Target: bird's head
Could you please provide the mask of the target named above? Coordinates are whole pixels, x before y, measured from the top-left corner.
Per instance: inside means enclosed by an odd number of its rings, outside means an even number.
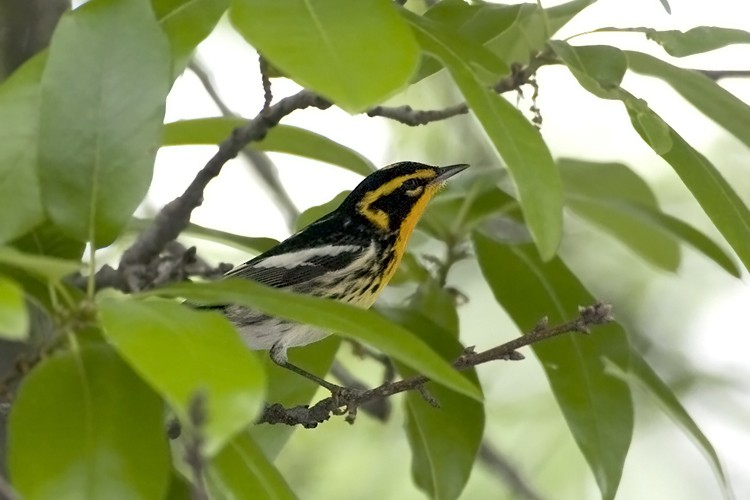
[[[355,188],[342,205],[347,211],[356,213],[365,218],[380,231],[386,233],[397,233],[405,237],[409,235],[424,211],[428,202],[439,190],[448,178],[467,168],[467,164],[460,164],[443,167],[436,167],[414,162],[400,162],[388,166],[369,175]]]

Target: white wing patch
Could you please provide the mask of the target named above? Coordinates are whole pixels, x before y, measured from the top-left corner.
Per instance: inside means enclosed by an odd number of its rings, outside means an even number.
[[[297,267],[314,257],[335,256],[344,253],[349,253],[357,251],[361,251],[362,247],[354,245],[327,245],[318,247],[272,256],[255,263],[254,262],[253,268],[284,268],[289,269]]]

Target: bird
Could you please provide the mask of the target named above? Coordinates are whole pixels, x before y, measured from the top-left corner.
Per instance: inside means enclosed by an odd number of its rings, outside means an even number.
[[[393,276],[405,252],[409,238],[428,203],[444,185],[447,179],[467,168],[468,164],[458,164],[442,167],[433,166],[411,161],[402,161],[384,167],[367,175],[335,210],[315,221],[270,249],[228,271],[223,278],[239,278],[253,280],[265,285],[298,293],[327,298],[363,308],[370,308]],[[268,350],[273,362],[309,379],[334,393],[344,389],[315,375],[288,361],[287,350],[292,347],[303,346],[327,337],[329,333],[314,327],[275,317],[238,305],[217,306],[233,324],[249,348],[256,350]]]

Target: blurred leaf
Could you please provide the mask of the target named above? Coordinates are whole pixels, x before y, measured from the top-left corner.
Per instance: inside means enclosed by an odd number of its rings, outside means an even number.
[[[340,193],[329,201],[319,205],[311,207],[301,213],[295,222],[294,230],[299,231],[314,222],[338,208],[351,191],[346,190]]]
[[[686,142],[677,132],[670,128],[672,147],[668,152],[656,152],[669,163],[698,202],[702,208],[742,261],[746,269],[750,270],[750,247],[747,243],[750,239],[750,211],[741,199],[711,162]],[[646,134],[639,122],[634,119],[631,110],[631,121],[636,131],[647,141]]]
[[[174,471],[173,472],[170,479],[169,488],[165,497],[164,500],[186,500],[191,498],[192,488],[186,478]]]
[[[613,499],[618,487],[633,431],[633,408],[629,386],[605,371],[604,361],[608,359],[624,370],[628,368],[630,350],[625,332],[619,325],[611,323],[597,327],[593,334],[585,337],[572,333],[537,343],[532,346],[546,373],[553,393],[561,409],[573,436],[587,461],[605,499]],[[557,324],[572,318],[579,306],[592,304],[596,301],[559,258],[544,264],[531,246],[508,246],[497,243],[481,233],[474,232],[473,240],[481,270],[499,304],[504,308],[519,328],[524,330],[532,327],[543,317],[549,318],[550,324]]]
[[[256,309],[266,314],[306,324],[337,333],[341,336],[364,342],[380,350],[384,353],[402,362],[431,379],[472,398],[481,399],[481,395],[477,387],[471,384],[431,350],[429,346],[414,336],[411,332],[391,323],[377,313],[350,305],[318,297],[293,293],[265,286],[251,280],[227,279],[219,282],[207,283],[184,283],[171,285],[143,294],[148,295],[156,294],[184,298],[203,304],[235,304]]]
[[[424,222],[420,227],[437,239],[446,240],[457,236],[454,232],[468,233],[477,225],[490,215],[501,213],[509,208],[518,206],[516,200],[492,184],[485,184],[477,190],[473,190],[453,196],[440,196],[431,202],[423,218]]]
[[[521,4],[517,17],[511,26],[487,43],[488,48],[508,63],[516,63],[525,64],[529,62],[531,55],[541,52],[551,36],[566,24],[581,11],[588,6],[595,2],[595,0],[575,0],[551,8],[541,9],[538,4],[530,3]]]
[[[670,14],[671,14],[671,8],[668,2],[668,0],[659,0],[662,5],[667,13]]]
[[[110,347],[101,346],[96,348],[84,348],[76,352],[65,352],[44,360],[24,379],[10,414],[8,440],[8,465],[14,488],[26,499],[98,498],[116,500],[123,499],[160,498],[166,493],[170,467],[169,449],[163,424],[163,408],[161,400],[125,365]]]
[[[100,0],[86,4],[62,16],[52,38],[47,64],[42,76],[38,166],[44,207],[51,220],[70,235],[82,241],[91,240],[95,247],[105,246],[114,240],[144,196],[150,184],[155,153],[159,145],[166,96],[171,82],[168,44],[147,0]]]
[[[11,243],[13,247],[23,252],[67,259],[72,261],[81,259],[85,247],[84,243],[66,236],[63,232],[48,220],[46,220],[29,232],[25,234]]]
[[[79,270],[81,265],[78,261],[67,260],[51,257],[23,253],[11,248],[5,247],[0,249],[0,263],[15,267],[45,279],[53,280],[59,280],[66,276]]]
[[[659,404],[665,413],[691,437],[709,462],[718,480],[725,498],[729,499],[734,498],[729,482],[720,460],[713,446],[701,429],[688,413],[672,390],[659,376],[642,356],[632,351],[630,368],[628,372],[624,372],[616,366],[610,366],[612,372],[635,387],[639,387],[649,393]]]
[[[230,0],[150,0],[157,20],[169,39],[172,48],[173,70],[173,77],[178,76],[184,69],[195,47],[209,35],[216,25],[225,11],[229,8]]]
[[[263,140],[252,144],[252,148],[263,151],[285,153],[332,164],[365,176],[374,171],[375,167],[371,162],[357,152],[338,143],[324,136],[302,128],[286,125],[277,125],[271,129]],[[171,146],[201,144],[216,145],[229,137],[234,129],[247,124],[247,120],[235,117],[214,117],[175,121],[165,125],[162,146]]]
[[[0,245],[28,231],[43,219],[43,211],[40,200],[39,185],[36,173],[36,159],[38,135],[39,105],[40,96],[39,83],[46,59],[45,55],[38,55],[27,62],[0,85],[0,165]]]
[[[637,98],[621,88],[613,92],[612,98],[620,99],[628,110],[633,127],[651,148],[669,163],[696,199],[702,208],[736,253],[746,268],[750,270],[750,246],[746,245],[750,238],[750,210],[713,165],[702,155],[691,146],[642,100]],[[597,60],[589,58],[583,67],[588,77],[596,74]],[[627,56],[632,68],[633,61],[642,60],[643,54],[628,52]],[[584,52],[576,51],[579,58],[588,57]],[[746,115],[750,119],[750,111]],[[579,77],[574,71],[574,76]]]
[[[441,59],[446,66],[498,152],[506,162],[517,189],[525,220],[544,259],[551,259],[557,250],[562,230],[562,209],[563,199],[562,187],[556,166],[547,147],[539,133],[518,110],[503,98],[479,84],[472,69],[452,47],[453,41],[449,34],[440,30],[440,26],[411,14],[406,17],[411,21],[418,39],[424,50]]]
[[[549,45],[568,67],[583,87],[594,95],[604,99],[619,98],[619,87],[627,68],[627,61],[622,51],[614,47],[602,45],[583,46],[577,47],[562,41],[550,41]]]
[[[416,256],[412,253],[407,251],[403,256],[401,261],[395,274],[389,283],[389,286],[397,286],[412,282],[415,283],[421,283],[430,277],[429,271],[425,268]]]
[[[416,293],[412,296],[409,305],[409,309],[413,311],[418,311],[430,319],[431,322],[443,329],[454,333],[454,337],[458,337],[459,325],[459,319],[456,307],[455,298],[444,288],[439,285],[434,279],[426,280],[418,289]],[[427,338],[417,332],[428,344],[434,347],[434,344]],[[443,357],[452,362],[455,358],[452,359]],[[398,323],[408,327],[403,323],[396,321]]]
[[[209,489],[215,492],[214,498],[257,499],[280,500],[297,498],[281,474],[272,463],[266,457],[247,431],[243,431],[236,436],[216,455],[208,466],[207,475]]]
[[[336,104],[350,112],[358,112],[387,98],[406,85],[415,67],[419,53],[418,48],[408,27],[399,16],[390,0],[360,0],[356,2],[344,2],[333,0],[234,0],[230,12],[230,19],[239,32],[272,64],[303,87],[312,89],[329,98]]]
[[[29,329],[29,319],[24,300],[23,290],[14,282],[0,275],[0,338],[12,340],[23,340],[28,337]]]
[[[700,111],[720,126],[724,128],[750,148],[750,106],[722,87],[715,81],[695,71],[677,67],[652,56],[638,52],[625,51],[629,67],[633,72],[662,79]]]
[[[676,271],[681,259],[679,247],[671,232],[666,232],[651,218],[645,216],[647,206],[653,212],[658,211],[658,205],[655,197],[646,183],[634,172],[624,165],[615,163],[598,163],[566,159],[560,159],[558,163],[566,191],[566,205],[577,214],[616,238],[651,264],[672,272]],[[639,210],[639,206],[645,207]]]
[[[279,241],[272,238],[262,237],[249,237],[227,232],[212,228],[208,228],[191,222],[186,229],[180,234],[188,236],[192,236],[227,245],[240,250],[261,253],[277,245]],[[128,229],[140,232],[151,224],[152,220],[144,219],[134,218],[130,221]]]
[[[676,57],[683,57],[711,51],[733,44],[750,44],[750,33],[742,30],[711,26],[697,26],[685,32],[674,30],[661,31],[646,27],[626,28],[605,27],[593,31],[600,32],[637,32],[645,34],[646,38],[660,44],[669,55]]]
[[[266,401],[270,403],[279,403],[288,407],[299,405],[308,404],[320,388],[317,384],[286,369],[275,364],[265,352],[265,356],[261,355],[263,366],[267,374],[268,386]],[[342,340],[336,336],[332,336],[299,349],[290,349],[288,353],[290,361],[296,365],[302,367],[307,371],[323,378],[327,375]],[[257,425],[249,427],[248,431],[269,460],[274,460],[297,428],[283,425]]]
[[[102,323],[106,337],[140,376],[166,399],[182,422],[187,422],[191,401],[199,394],[205,395],[208,420],[204,430],[206,451],[211,457],[233,436],[255,419],[264,399],[265,376],[256,357],[244,344],[229,322],[216,313],[191,310],[189,307],[169,301],[153,299],[146,301],[124,300],[105,300],[100,305]]]
[[[484,431],[484,409],[482,403],[431,382],[424,386],[441,407],[435,408],[425,401],[419,393],[411,391],[406,394],[406,430],[412,452],[412,475],[418,487],[435,499],[455,499],[460,495],[470,476]],[[454,361],[463,351],[463,347],[457,340],[457,330],[443,328],[428,319],[429,309],[421,309],[422,313],[411,307],[407,309],[387,308],[382,310],[390,320],[402,325],[430,344],[446,361]],[[460,372],[475,385],[480,385],[474,369]],[[398,369],[403,378],[415,375],[413,371],[399,363]]]

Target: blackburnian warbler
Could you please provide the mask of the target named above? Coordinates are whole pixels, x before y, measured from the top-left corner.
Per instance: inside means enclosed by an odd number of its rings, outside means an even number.
[[[250,279],[270,286],[332,299],[369,309],[393,276],[405,251],[409,237],[430,200],[449,178],[468,167],[464,164],[436,167],[414,162],[400,162],[381,169],[367,176],[348,196],[338,208],[267,251],[229,271],[225,276]],[[271,359],[279,365],[301,374],[334,392],[340,388],[288,362],[287,348],[308,344],[323,339],[328,333],[310,326],[268,316],[244,307],[231,305],[223,307],[223,312],[234,324],[251,349],[269,349]]]

